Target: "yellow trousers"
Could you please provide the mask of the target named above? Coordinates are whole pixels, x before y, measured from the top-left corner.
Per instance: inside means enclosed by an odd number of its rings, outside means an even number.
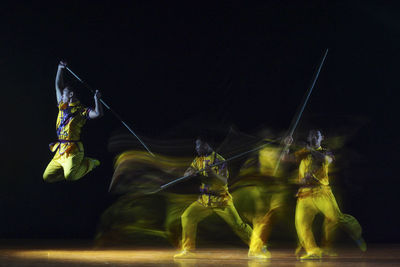
[[[242,220],[235,208],[231,200],[228,205],[223,207],[206,207],[201,204],[197,201],[195,201],[185,210],[181,217],[182,227],[182,250],[191,250],[195,249],[197,226],[198,223],[205,218],[215,212],[218,215],[227,222],[236,234],[247,244],[249,244],[252,233],[252,228]]]
[[[287,189],[281,186],[270,187],[276,190],[274,191],[276,192],[264,194],[263,198],[268,198],[267,213],[262,214],[258,214],[253,221],[253,232],[250,246],[250,250],[256,252],[261,250],[263,246],[268,244],[269,238],[272,231],[272,228],[278,219],[283,209],[287,195]]]
[[[345,230],[355,240],[361,238],[361,226],[355,218],[341,212],[329,186],[321,186],[319,187],[303,189],[300,192],[297,202],[295,216],[295,224],[300,243],[308,254],[315,253],[319,253],[321,250],[316,244],[312,230],[312,224],[316,214],[321,213],[324,215],[323,232],[323,237],[322,244],[325,249],[330,249],[331,243],[333,239],[335,230],[339,226]]]
[[[43,179],[47,182],[55,182],[65,180],[73,181],[77,180],[81,178],[93,169],[95,166],[94,160],[86,157],[84,157],[84,151],[77,151],[73,153],[66,153],[59,155],[57,150],[55,155],[48,165],[43,174]]]

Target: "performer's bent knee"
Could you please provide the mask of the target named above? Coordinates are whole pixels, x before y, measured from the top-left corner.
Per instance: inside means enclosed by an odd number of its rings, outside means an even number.
[[[73,170],[71,170],[69,171],[64,172],[65,180],[70,181],[74,181],[80,179],[76,177],[77,171]]]
[[[330,214],[325,214],[325,218],[324,220],[326,223],[335,224],[340,222],[341,217],[343,217],[341,213],[334,213]]]
[[[46,182],[50,182],[50,178],[52,176],[45,173],[43,173],[43,180]]]
[[[183,223],[186,222],[190,221],[191,217],[190,219],[191,216],[187,215],[189,214],[185,212],[181,215],[181,220]]]
[[[59,174],[50,174],[45,172],[44,174],[43,172],[43,180],[48,183],[56,182],[62,180],[63,178],[63,176]]]
[[[235,221],[233,226],[239,231],[243,231],[247,229],[247,227],[249,227],[245,222],[241,221]]]
[[[65,176],[65,180],[70,181],[72,181],[77,180],[74,174],[75,173],[67,173]]]

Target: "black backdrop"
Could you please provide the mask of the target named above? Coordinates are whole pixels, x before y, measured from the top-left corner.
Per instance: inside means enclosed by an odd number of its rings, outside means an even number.
[[[113,155],[107,151],[107,142],[113,131],[124,130],[109,113],[101,120],[87,124],[84,135],[86,151],[102,161],[101,168],[76,183],[44,184],[41,177],[44,169],[51,157],[46,145],[55,138],[56,102],[54,88],[54,78],[58,61],[63,59],[92,86],[101,90],[105,100],[129,122],[139,134],[155,139],[162,139],[178,125],[184,124],[178,136],[190,138],[194,132],[188,129],[235,125],[244,132],[251,132],[263,125],[278,130],[286,129],[293,116],[325,48],[330,48],[329,56],[303,118],[325,118],[343,129],[340,118],[356,118],[364,121],[347,146],[361,155],[361,161],[349,167],[351,183],[343,188],[343,209],[357,217],[364,227],[366,240],[376,242],[399,242],[397,212],[399,180],[394,164],[398,159],[398,114],[397,69],[400,26],[397,7],[388,1],[254,1],[184,1],[62,1],[57,4],[37,3],[2,4],[0,12],[1,42],[0,57],[2,104],[1,159],[2,165],[0,205],[0,236],[7,238],[93,238],[100,214],[115,198],[106,193],[112,172]],[[83,102],[90,104],[93,98],[82,88],[81,95]]]

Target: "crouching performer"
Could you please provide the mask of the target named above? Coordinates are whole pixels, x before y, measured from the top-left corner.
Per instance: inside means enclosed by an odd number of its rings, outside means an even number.
[[[224,161],[224,158],[215,152],[205,140],[199,137],[196,141],[196,151],[198,155],[193,161],[188,169],[186,170],[185,175],[193,174],[200,170],[205,169],[201,174],[206,178],[201,185],[200,190],[201,193],[197,201],[193,202],[184,212],[181,217],[182,227],[182,238],[181,247],[182,251],[173,257],[177,259],[182,258],[190,258],[196,255],[192,252],[195,248],[197,225],[201,220],[214,213],[215,213],[228,223],[235,233],[248,245],[252,234],[252,228],[242,220],[233,203],[232,197],[229,192],[227,182],[229,175],[226,162],[210,168],[210,165]]]

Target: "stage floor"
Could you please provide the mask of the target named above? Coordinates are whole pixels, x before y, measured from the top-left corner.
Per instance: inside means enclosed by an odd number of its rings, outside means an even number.
[[[83,245],[77,242],[75,247],[70,241],[67,246],[57,242],[51,247],[51,243],[42,241],[35,245],[31,240],[28,245],[27,243],[10,242],[9,246],[3,242],[0,248],[0,266],[39,266],[43,267],[56,266],[176,266],[181,267],[204,266],[246,266],[250,267],[269,266],[305,266],[309,267],[318,266],[349,266],[353,267],[358,266],[400,266],[400,245],[372,245],[365,254],[354,248],[343,249],[338,249],[339,257],[328,257],[318,261],[313,261],[301,262],[294,256],[292,248],[271,248],[272,258],[269,260],[249,260],[247,257],[247,250],[243,248],[237,248],[199,249],[195,259],[174,260],[173,256],[177,251],[170,248],[133,248],[129,249],[125,248],[121,249],[92,249],[90,245]]]

